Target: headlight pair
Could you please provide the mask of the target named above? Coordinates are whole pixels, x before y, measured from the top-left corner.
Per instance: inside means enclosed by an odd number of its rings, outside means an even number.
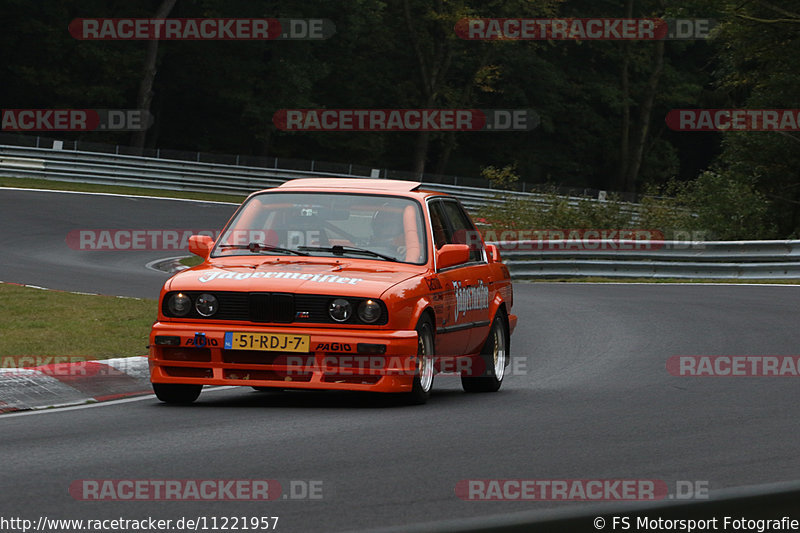
[[[167,306],[170,312],[177,317],[183,317],[188,315],[192,308],[192,299],[181,291],[172,295],[167,302]],[[196,299],[194,303],[194,307],[198,314],[204,317],[209,317],[213,315],[217,312],[219,306],[217,298],[213,295],[208,293],[201,293]]]
[[[362,301],[358,304],[357,313],[359,320],[365,323],[370,324],[379,320],[382,310],[378,301],[373,299],[367,299]],[[350,319],[353,311],[353,306],[349,300],[342,298],[336,298],[329,303],[328,310],[330,317],[337,322],[345,322]]]

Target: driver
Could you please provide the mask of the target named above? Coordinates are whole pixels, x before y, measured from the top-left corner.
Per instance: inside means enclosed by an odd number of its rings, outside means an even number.
[[[372,218],[371,224],[372,228],[372,236],[369,242],[369,248],[374,251],[397,258],[403,258],[405,254],[405,237],[403,229],[403,220],[401,211],[392,209],[385,206],[376,211]]]

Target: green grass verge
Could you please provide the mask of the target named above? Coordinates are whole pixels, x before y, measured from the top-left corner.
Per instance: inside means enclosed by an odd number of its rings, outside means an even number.
[[[0,187],[64,190],[65,191],[96,192],[112,193],[135,196],[152,196],[168,198],[179,198],[237,203],[244,201],[245,195],[232,195],[212,193],[206,193],[183,191],[175,191],[135,187],[81,183],[42,179],[4,177],[0,176]]]
[[[140,355],[146,355],[149,333],[157,312],[157,301],[109,296],[86,295],[37,289],[9,284],[0,283],[0,306],[3,310],[2,327],[0,331],[0,356],[81,356],[94,359]]]
[[[186,266],[191,267],[201,264],[204,260],[198,256],[193,255],[179,260],[180,263]]]

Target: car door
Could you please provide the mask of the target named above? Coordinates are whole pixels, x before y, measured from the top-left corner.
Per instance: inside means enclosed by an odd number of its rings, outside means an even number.
[[[437,275],[442,288],[441,296],[442,300],[441,312],[437,313],[436,336],[437,355],[446,356],[457,356],[475,352],[488,332],[488,307],[491,281],[488,276],[486,256],[482,244],[475,244],[471,250],[469,260],[465,263],[447,268],[437,268]],[[476,235],[474,226],[457,200],[448,198],[434,198],[428,203],[431,220],[434,244],[437,250],[445,244],[470,244],[470,237]]]

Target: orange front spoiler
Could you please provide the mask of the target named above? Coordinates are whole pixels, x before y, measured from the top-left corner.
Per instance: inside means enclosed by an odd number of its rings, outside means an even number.
[[[251,326],[219,325],[205,325],[200,333],[196,325],[169,323],[156,323],[151,331],[149,360],[151,383],[222,385],[308,389],[357,390],[380,392],[410,392],[416,367],[417,331],[305,329],[274,327],[256,329]],[[251,331],[262,334],[267,328],[270,333],[299,334],[310,335],[310,352],[301,353],[224,349],[224,338],[227,331]],[[178,340],[178,344],[163,344],[168,337],[170,342]]]

